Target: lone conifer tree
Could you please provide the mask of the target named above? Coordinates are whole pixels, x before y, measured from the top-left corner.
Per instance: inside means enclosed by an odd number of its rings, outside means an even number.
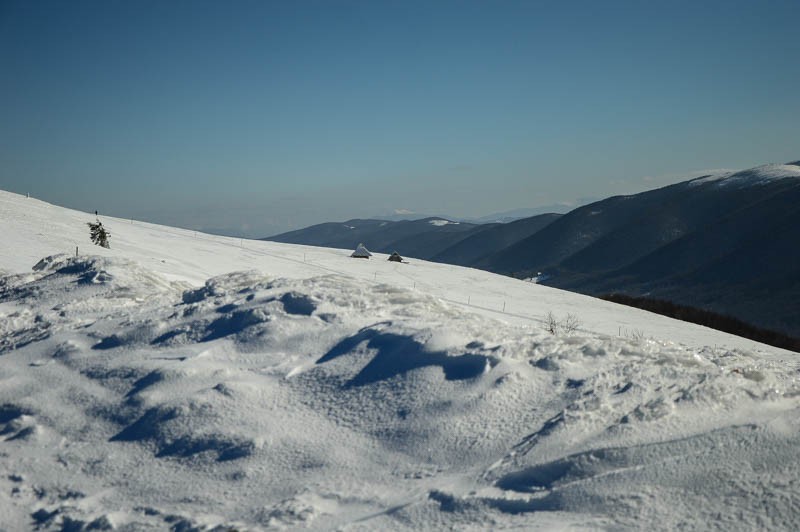
[[[90,238],[93,243],[102,247],[106,248],[110,248],[109,242],[110,234],[103,226],[101,222],[97,219],[96,223],[88,222],[87,224],[90,229]]]

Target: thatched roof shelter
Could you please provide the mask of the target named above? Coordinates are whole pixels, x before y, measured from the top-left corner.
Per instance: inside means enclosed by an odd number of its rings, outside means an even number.
[[[360,243],[356,249],[351,255],[351,257],[358,258],[364,258],[368,259],[371,255],[371,254],[364,245],[363,243]]]

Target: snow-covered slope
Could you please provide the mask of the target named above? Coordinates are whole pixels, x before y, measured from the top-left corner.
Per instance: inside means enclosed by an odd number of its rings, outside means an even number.
[[[241,529],[337,529],[670,528],[794,529],[800,522],[797,360],[793,354],[711,330],[590,298],[479,271],[420,261],[393,264],[380,254],[367,261],[348,258],[351,251],[222,238],[134,221],[100,217],[111,235],[109,251],[89,244],[87,223],[95,217],[0,191],[0,397],[0,529]],[[576,331],[546,332],[548,312],[563,324],[568,313],[580,322]]]
[[[771,182],[776,180],[787,179],[795,179],[800,178],[800,167],[794,163],[788,164],[767,164],[744,170],[738,171],[728,171],[710,175],[695,179],[689,183],[694,186],[710,182],[715,182],[720,186],[727,186],[731,185],[740,186],[752,186]]]

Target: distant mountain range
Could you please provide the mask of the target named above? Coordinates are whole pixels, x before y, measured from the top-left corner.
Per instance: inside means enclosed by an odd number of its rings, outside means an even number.
[[[507,223],[541,214],[557,213],[561,214],[566,213],[573,209],[597,200],[597,198],[582,198],[571,204],[559,203],[531,208],[519,208],[490,214],[476,218],[464,217],[456,217],[448,215],[439,215],[423,214],[410,211],[402,211],[387,215],[378,215],[369,219],[387,221],[411,221],[435,218],[440,218],[456,222],[477,224],[496,223]]]
[[[390,253],[395,250],[405,256],[480,268],[517,277],[546,279],[545,284],[593,295],[612,293],[655,297],[731,315],[750,322],[796,335],[800,334],[800,161],[782,165],[772,164],[741,171],[710,175],[634,195],[610,197],[575,209],[566,214],[542,214],[506,223],[466,223],[437,218],[409,221],[363,220],[322,224],[265,239],[274,241],[353,249],[361,241],[374,251]]]
[[[431,259],[451,246],[472,235],[483,232],[501,224],[475,224],[451,221],[443,218],[432,217],[419,220],[407,220],[397,221],[366,219],[355,219],[340,223],[325,223],[267,238],[264,240],[335,248],[354,249],[362,241],[372,251],[387,253],[398,251],[404,256],[427,259]]]

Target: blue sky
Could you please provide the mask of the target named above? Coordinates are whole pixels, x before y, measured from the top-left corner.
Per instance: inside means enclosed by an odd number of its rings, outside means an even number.
[[[795,36],[800,7],[798,1],[613,2],[259,1],[0,2],[0,187],[80,209],[257,237],[319,222],[388,213],[396,209],[476,217],[492,212],[636,192],[680,180],[694,172],[800,159],[800,40]]]

